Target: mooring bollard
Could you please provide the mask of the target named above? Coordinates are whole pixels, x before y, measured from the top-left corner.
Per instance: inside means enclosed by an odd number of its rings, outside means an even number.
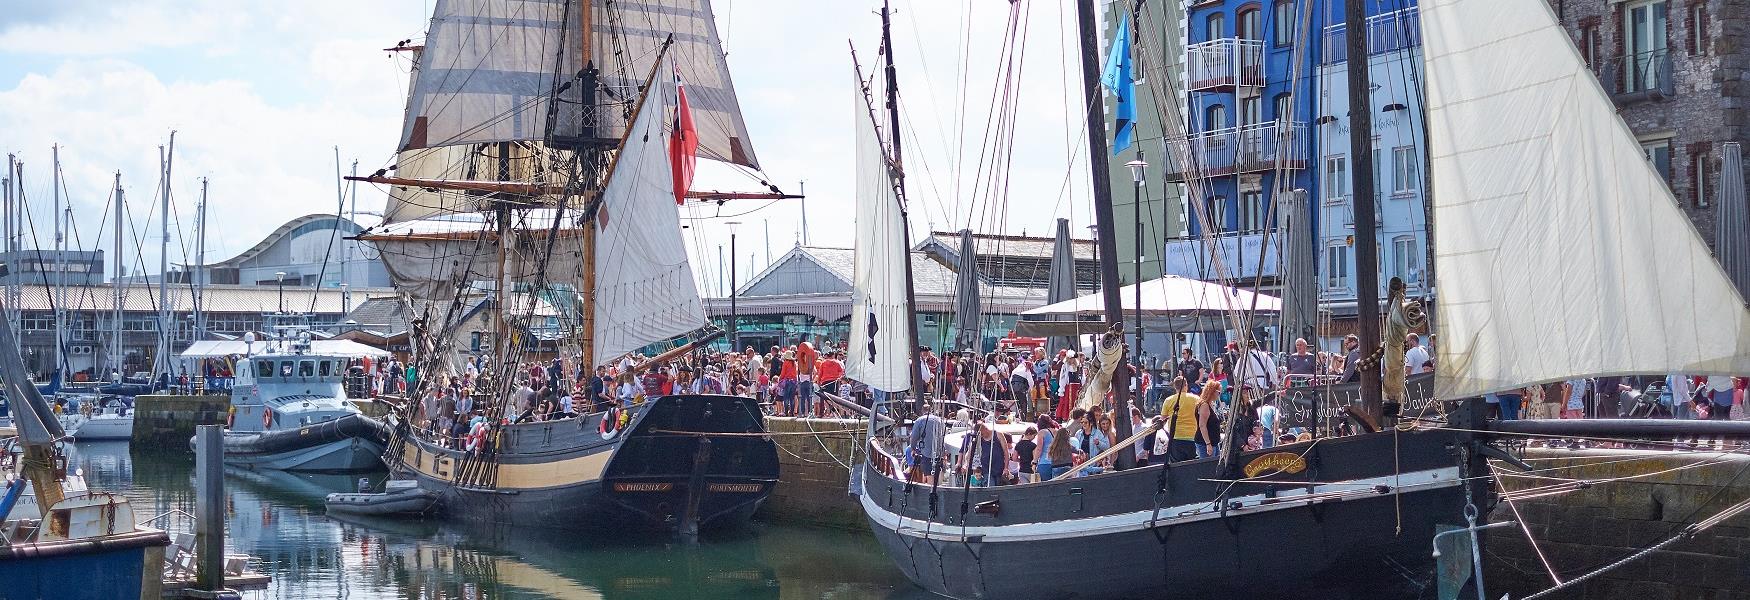
[[[222,427],[218,425],[199,425],[196,432],[196,504],[195,508],[196,546],[196,589],[209,592],[218,592],[224,588],[224,538],[225,524],[222,456],[223,446]]]

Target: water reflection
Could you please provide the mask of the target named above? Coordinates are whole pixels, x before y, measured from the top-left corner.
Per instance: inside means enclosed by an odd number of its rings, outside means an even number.
[[[435,522],[325,515],[321,500],[328,492],[355,490],[357,476],[317,476],[226,470],[227,551],[255,557],[254,569],[274,577],[268,589],[246,593],[247,598],[360,598],[467,599],[574,598],[909,598],[921,595],[887,561],[870,537],[832,530],[805,529],[762,524],[697,545],[664,540],[583,537],[576,533],[526,529],[495,529]],[[181,513],[193,513],[192,459],[185,455],[129,454],[127,443],[79,443],[69,463],[83,470],[92,487],[126,493],[140,518],[170,512],[159,524],[187,532],[192,525]]]

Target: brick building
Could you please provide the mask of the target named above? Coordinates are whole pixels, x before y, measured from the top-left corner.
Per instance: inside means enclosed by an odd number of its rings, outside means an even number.
[[[1549,0],[1550,5],[1649,157],[1666,178],[1674,194],[1711,247],[1714,241],[1715,201],[1720,159],[1719,149],[1722,142],[1747,140],[1747,101],[1750,97],[1750,50],[1741,45],[1750,6],[1740,0]]]

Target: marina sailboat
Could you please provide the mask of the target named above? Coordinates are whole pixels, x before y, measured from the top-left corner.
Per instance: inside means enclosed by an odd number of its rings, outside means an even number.
[[[1250,403],[1236,400],[1221,456],[999,487],[977,487],[950,470],[928,484],[907,476],[909,448],[899,439],[874,436],[855,493],[886,555],[917,586],[950,597],[1419,597],[1431,593],[1436,564],[1429,551],[1440,532],[1477,533],[1501,497],[1490,479],[1490,457],[1514,464],[1511,439],[1526,434],[1655,436],[1702,429],[1744,438],[1745,423],[1624,420],[1490,422],[1481,394],[1574,378],[1675,372],[1738,375],[1750,372],[1750,312],[1635,141],[1545,3],[1513,0],[1448,0],[1422,4],[1436,264],[1439,277],[1437,372],[1431,382],[1409,381],[1376,353],[1363,372],[1388,364],[1383,399],[1365,383],[1316,388],[1358,432],[1247,451],[1234,430],[1249,431]],[[895,200],[891,163],[878,135],[859,135],[859,223],[881,215]],[[1095,76],[1094,1],[1078,1],[1092,156],[1108,153]],[[905,372],[909,349],[853,326],[850,348],[870,347],[889,372]],[[1401,339],[1420,309],[1391,284],[1385,339]],[[893,277],[858,278],[858,297],[894,298]],[[1422,415],[1388,411],[1422,399],[1416,389],[1432,389]],[[859,132],[877,129],[872,103],[857,109]],[[1107,321],[1121,331],[1119,303],[1107,296]],[[1362,304],[1379,301],[1370,277],[1360,287]],[[887,242],[857,248],[860,267]],[[1101,261],[1117,260],[1109,236],[1102,236]],[[869,268],[904,269],[904,261],[874,261]],[[1357,244],[1375,244],[1371,233],[1357,230]],[[1129,452],[1133,438],[1114,442],[1114,449]],[[1349,36],[1367,30],[1351,21]],[[1116,288],[1109,269],[1102,284]]]
[[[582,399],[567,418],[534,422],[512,398],[529,366],[564,365],[564,381],[580,367],[610,366],[626,381],[641,370],[691,351],[721,335],[706,318],[682,235],[676,204],[715,195],[689,192],[695,156],[757,170],[707,0],[517,2],[506,0],[439,0],[424,44],[396,46],[416,56],[404,127],[396,164],[361,180],[391,186],[384,223],[367,233],[413,316],[413,366],[421,377],[406,393],[385,458],[398,476],[410,477],[436,502],[435,511],[471,520],[568,529],[631,528],[687,533],[747,520],[778,479],[776,451],[752,398],[703,395],[663,396],[625,405]],[[480,359],[474,415],[461,415],[466,437],[440,427],[429,401],[466,372],[469,357]],[[665,349],[643,362],[628,357],[653,349]],[[788,197],[774,191],[733,197]]]

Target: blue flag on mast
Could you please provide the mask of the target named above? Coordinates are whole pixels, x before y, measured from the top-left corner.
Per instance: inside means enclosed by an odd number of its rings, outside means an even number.
[[[1112,151],[1115,155],[1130,147],[1134,136],[1136,112],[1134,104],[1134,82],[1132,78],[1128,19],[1120,19],[1118,31],[1108,56],[1100,82],[1117,97],[1114,112],[1115,124]]]

